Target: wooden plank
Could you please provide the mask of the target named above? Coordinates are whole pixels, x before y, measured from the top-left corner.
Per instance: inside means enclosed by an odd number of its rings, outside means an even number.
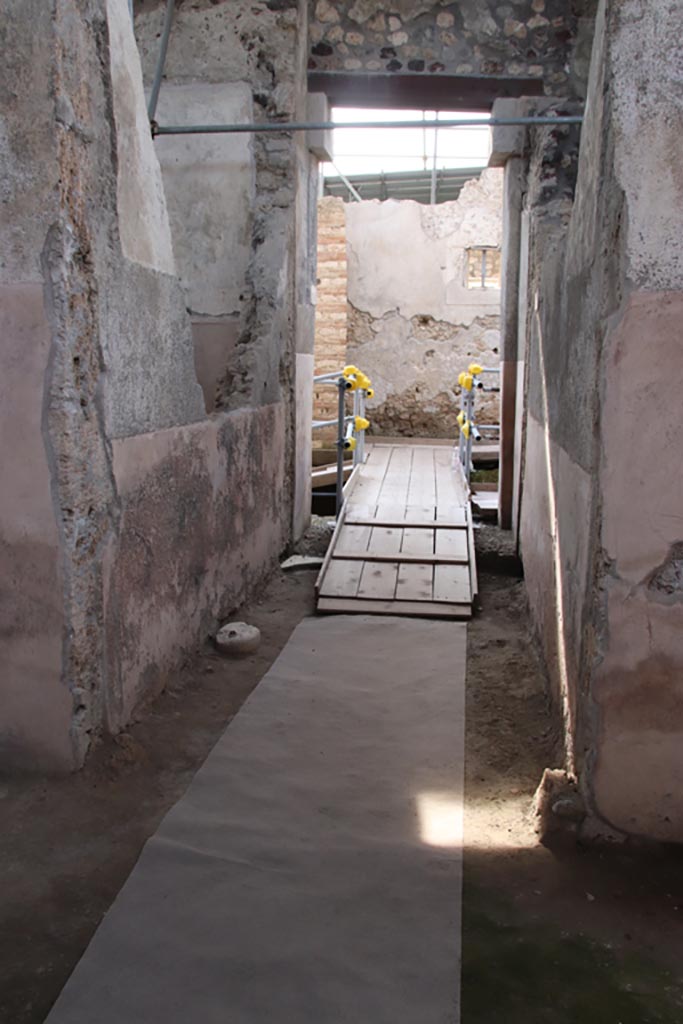
[[[434,568],[432,564],[414,562],[416,563],[400,563],[399,568],[395,596],[397,600],[422,601],[431,601],[432,595]]]
[[[376,510],[377,506],[374,504],[369,504],[357,503],[354,501],[348,504],[345,519],[346,522],[355,523],[358,519],[369,520],[374,520],[376,517]]]
[[[439,556],[445,556],[456,557],[460,560],[467,561],[469,557],[467,528],[456,530],[449,530],[443,529],[439,526],[435,531],[434,551],[438,561]]]
[[[396,556],[401,550],[403,530],[399,528],[389,528],[382,526],[374,526],[371,530],[367,551],[367,555],[387,555]]]
[[[404,520],[428,524],[434,524],[436,516],[436,508],[435,504],[422,506],[411,505],[409,504],[405,510]]]
[[[339,516],[337,519],[331,540],[326,552],[321,568],[315,583],[315,590],[316,594],[320,592],[320,587],[329,564],[343,524],[346,513],[346,506],[343,506]]]
[[[421,527],[408,527],[403,530],[403,537],[401,547],[401,555],[432,555],[434,552],[434,530],[429,528]]]
[[[380,501],[377,506],[375,516],[381,523],[385,520],[401,523],[405,520],[406,514],[406,509],[404,504],[393,502],[388,502]]]
[[[335,558],[347,554],[351,554],[355,555],[362,554],[367,550],[371,532],[371,527],[367,526],[356,526],[345,523],[339,535],[333,555]]]
[[[470,586],[473,602],[478,594],[478,580],[476,564],[476,552],[473,527],[471,506],[468,506],[467,512],[468,524],[469,572],[470,570]]]
[[[466,620],[471,618],[471,608],[470,603],[454,604],[427,602],[416,602],[388,600],[371,600],[332,598],[321,598],[318,603],[318,611],[326,613],[349,613],[395,615],[409,617],[438,618]]]
[[[407,499],[409,505],[436,506],[436,485],[434,456],[432,448],[416,448],[413,454],[413,459]]]
[[[409,563],[422,562],[431,564],[468,565],[468,554],[461,556],[439,555],[415,555],[405,554],[401,552],[388,554],[375,554],[369,551],[355,553],[351,551],[347,551],[339,555],[333,554],[331,558],[336,558],[374,562],[386,562]]]
[[[359,464],[352,468],[351,474],[344,484],[343,487],[343,501],[349,501],[360,479],[362,466]]]
[[[351,598],[355,596],[359,588],[359,583],[363,569],[363,563],[353,560],[337,559],[333,557],[328,566],[320,588],[320,595],[328,597],[346,597]]]
[[[467,500],[467,494],[452,464],[452,451],[445,449],[434,449],[437,498],[437,505],[445,507],[459,506],[464,507]]]
[[[471,602],[470,578],[468,565],[449,565],[441,563],[434,566],[433,600],[451,603],[460,603]]]
[[[462,509],[462,518],[456,515],[459,510],[453,510],[453,516],[451,521],[425,522],[409,520],[397,520],[389,521],[376,517],[370,517],[356,514],[353,506],[349,511],[346,521],[349,525],[380,526],[391,528],[416,528],[429,529],[436,525],[441,530],[464,530],[467,526],[465,508]]]
[[[336,466],[325,466],[313,469],[312,474],[312,489],[336,483],[337,474]],[[352,468],[350,464],[345,466],[344,471],[346,479],[350,478],[352,473]]]
[[[467,524],[466,503],[461,506],[457,507],[437,507],[435,515],[436,524],[440,526],[445,526],[450,523],[456,523],[465,528]]]
[[[407,496],[410,479],[413,451],[406,448],[393,447],[391,451],[390,459],[377,501],[378,505],[391,503],[399,505],[403,510],[407,503]]]
[[[410,447],[444,447],[450,449],[453,445],[453,439],[436,438],[436,439],[396,436],[380,436],[374,435],[365,442],[373,447],[387,446],[391,447],[395,446]]]
[[[392,600],[395,594],[398,571],[398,562],[387,562],[363,561],[358,588],[357,597],[362,598]]]
[[[391,449],[373,449],[369,452],[349,501],[354,506],[358,504],[376,505],[391,456]]]

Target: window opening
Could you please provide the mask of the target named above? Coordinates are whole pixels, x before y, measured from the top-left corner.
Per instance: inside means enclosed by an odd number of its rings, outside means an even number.
[[[501,253],[499,248],[493,247],[477,247],[467,249],[467,277],[466,284],[468,289],[500,289],[501,277]]]

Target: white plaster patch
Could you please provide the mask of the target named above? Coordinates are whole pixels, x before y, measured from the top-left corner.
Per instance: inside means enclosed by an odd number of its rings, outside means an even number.
[[[410,201],[369,201],[347,205],[347,241],[349,260],[349,300],[356,308],[378,318],[395,309],[406,319],[427,313],[436,319],[467,325],[479,316],[495,314],[499,310],[500,294],[498,290],[477,291],[465,289],[465,252],[468,246],[498,246],[502,240],[502,171],[492,168],[484,171],[479,179],[468,182],[457,201],[429,207]]]
[[[107,0],[114,117],[116,129],[118,163],[117,186],[117,201],[122,252],[130,260],[169,274],[175,274],[175,262],[161,173],[149,127],[145,103],[141,67],[126,0]]]

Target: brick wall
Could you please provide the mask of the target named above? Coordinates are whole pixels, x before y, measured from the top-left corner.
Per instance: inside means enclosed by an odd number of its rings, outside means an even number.
[[[345,205],[340,198],[326,197],[319,200],[318,210],[317,275],[317,301],[315,327],[315,373],[320,374],[338,370],[346,364],[347,336],[347,269]],[[328,385],[314,389],[314,419],[329,419],[337,415],[337,390]],[[334,429],[317,429],[314,434],[314,446],[319,447],[334,440],[336,435]]]

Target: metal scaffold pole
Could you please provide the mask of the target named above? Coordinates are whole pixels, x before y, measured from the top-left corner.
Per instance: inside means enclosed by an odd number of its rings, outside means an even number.
[[[558,115],[556,116],[534,116],[511,118],[493,118],[455,119],[427,121],[414,121],[330,122],[289,122],[237,123],[206,125],[153,125],[154,136],[166,135],[232,133],[258,133],[316,131],[327,131],[341,129],[435,129],[512,126],[546,126],[577,125],[583,123],[583,115]]]

